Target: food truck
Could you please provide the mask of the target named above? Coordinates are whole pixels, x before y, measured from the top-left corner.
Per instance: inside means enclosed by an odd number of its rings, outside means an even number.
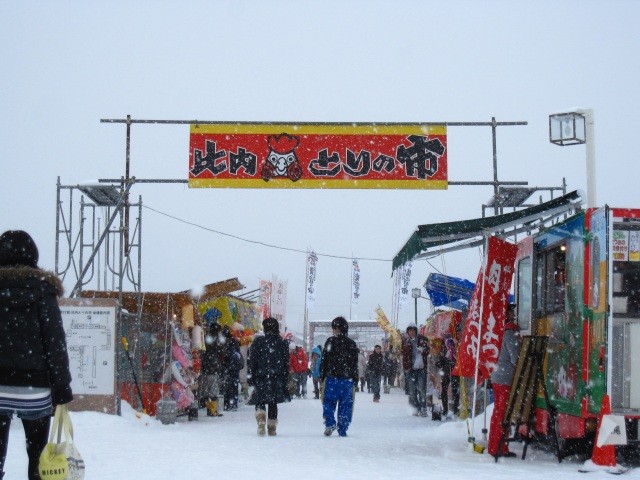
[[[561,452],[591,454],[604,397],[609,396],[612,414],[623,417],[628,445],[615,447],[627,457],[640,447],[639,423],[640,419],[640,210],[604,207],[579,211],[519,241],[515,269],[515,291],[521,335],[548,336],[543,366],[546,397],[539,392],[535,401],[535,422],[533,434],[542,442],[557,441]]]
[[[559,459],[571,453],[591,454],[604,402],[609,401],[612,412],[626,436],[626,444],[615,448],[627,458],[640,457],[640,285],[640,209],[612,208],[608,207],[583,209],[580,192],[574,191],[557,198],[525,209],[483,218],[419,226],[394,258],[393,269],[400,272],[405,263],[416,259],[442,256],[449,252],[482,245],[491,234],[517,242],[518,250],[514,267],[514,289],[518,320],[523,338],[544,348],[535,364],[537,382],[533,404],[513,425],[525,419],[527,440],[534,440],[555,449]]]

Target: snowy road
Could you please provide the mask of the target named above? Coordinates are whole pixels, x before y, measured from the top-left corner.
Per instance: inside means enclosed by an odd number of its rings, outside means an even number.
[[[460,421],[440,423],[412,416],[404,395],[399,389],[392,389],[391,394],[383,395],[380,403],[373,403],[371,394],[358,393],[353,423],[346,438],[324,437],[320,401],[311,399],[297,400],[280,406],[278,433],[277,437],[257,437],[253,407],[241,406],[237,412],[226,412],[220,419],[201,416],[197,422],[187,422],[183,416],[175,425],[166,425],[146,416],[139,420],[125,403],[122,417],[87,412],[72,413],[77,443],[87,465],[87,480],[135,479],[140,480],[207,478],[226,479],[372,479],[381,478],[426,479],[541,479],[546,478],[579,479],[613,478],[605,472],[582,474],[577,471],[581,463],[569,459],[560,464],[549,454],[530,449],[526,460],[502,458],[497,465],[490,456],[469,452],[465,422]],[[5,480],[23,479],[26,460],[21,423],[13,419]],[[640,478],[639,470],[628,472],[627,477]],[[476,420],[476,429],[480,431],[483,422],[481,417]],[[514,445],[514,451],[521,451],[521,445]]]

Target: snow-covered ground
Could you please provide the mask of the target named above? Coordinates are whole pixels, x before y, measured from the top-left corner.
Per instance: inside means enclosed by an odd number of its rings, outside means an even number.
[[[377,403],[372,403],[372,394],[358,393],[353,422],[346,438],[324,437],[320,401],[308,398],[280,405],[277,437],[257,437],[253,407],[243,405],[235,412],[224,412],[224,417],[210,418],[201,412],[199,421],[189,422],[182,416],[174,425],[165,425],[145,415],[138,415],[124,402],[121,417],[91,412],[72,412],[76,442],[86,462],[86,480],[142,480],[206,478],[229,479],[375,479],[379,478],[428,479],[550,479],[581,479],[612,478],[606,472],[578,473],[581,462],[566,458],[560,465],[552,455],[530,448],[526,459],[502,459],[496,464],[491,456],[470,452],[465,421],[433,422],[429,419],[412,416],[404,393],[395,387]],[[25,478],[26,457],[21,422],[15,419],[12,425],[5,480]],[[481,439],[483,420],[480,416],[475,423],[477,439]],[[626,473],[627,477],[640,478],[640,468]],[[511,449],[520,453],[523,447],[516,443]]]

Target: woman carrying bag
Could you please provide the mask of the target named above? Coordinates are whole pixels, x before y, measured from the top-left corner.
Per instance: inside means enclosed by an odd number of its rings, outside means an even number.
[[[0,480],[4,475],[4,463],[6,458],[10,425],[14,412],[21,419],[24,427],[29,463],[27,479],[37,480],[39,455],[47,443],[52,405],[68,403],[73,399],[65,336],[57,298],[63,294],[62,282],[52,273],[38,268],[38,250],[32,238],[25,231],[8,231],[0,235]]]

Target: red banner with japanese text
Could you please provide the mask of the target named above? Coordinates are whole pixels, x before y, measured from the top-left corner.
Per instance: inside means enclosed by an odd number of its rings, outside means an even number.
[[[448,185],[446,126],[423,124],[368,124],[318,123],[284,124],[262,123],[217,123],[190,126],[188,187],[233,188],[321,188],[352,189],[357,188],[380,189],[446,189]]]
[[[498,358],[501,346],[512,278],[517,249],[517,245],[495,237],[490,237],[488,243],[484,276],[481,268],[477,279],[458,351],[458,359],[453,374],[468,377],[475,377],[476,358],[479,354],[478,373],[478,382],[488,379]]]

